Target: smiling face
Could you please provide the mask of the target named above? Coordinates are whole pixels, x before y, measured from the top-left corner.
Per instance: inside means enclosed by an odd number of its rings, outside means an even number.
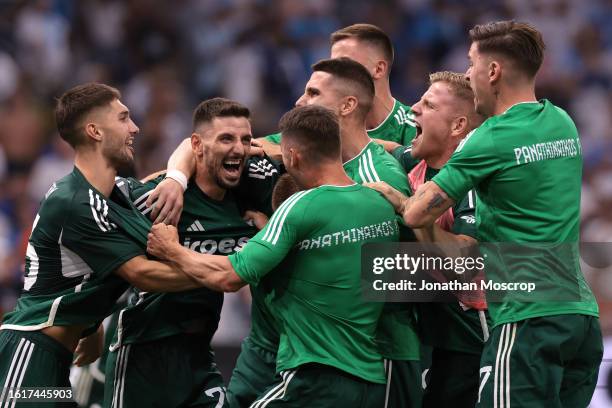
[[[198,170],[204,172],[220,187],[226,189],[236,187],[239,183],[246,160],[250,151],[252,135],[250,121],[245,117],[231,117],[215,117],[209,122],[201,123],[194,133],[196,140],[192,137],[192,144],[195,152]]]
[[[468,53],[469,65],[466,75],[466,79],[470,82],[470,85],[474,94],[474,100],[476,111],[485,117],[489,117],[493,115],[495,98],[494,89],[491,83],[491,66],[492,58],[489,56],[478,51],[478,42],[473,42]]]
[[[130,117],[128,108],[122,103],[119,100],[115,99],[106,107],[98,109],[95,115],[95,121],[99,131],[103,136],[101,140],[102,144],[102,153],[110,165],[116,170],[131,166],[134,160],[134,139],[139,130]]]
[[[442,81],[433,83],[416,104],[412,107],[417,127],[417,134],[412,143],[412,155],[421,159],[429,160],[443,154],[449,145],[452,129],[452,122],[458,116],[454,106],[457,102],[449,86]]]

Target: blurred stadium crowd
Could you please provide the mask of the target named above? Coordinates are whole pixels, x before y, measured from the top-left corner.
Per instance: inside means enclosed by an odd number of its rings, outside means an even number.
[[[22,285],[22,265],[29,232],[39,202],[53,181],[68,173],[72,167],[71,150],[57,136],[53,116],[54,98],[73,85],[91,80],[117,85],[141,130],[137,140],[137,177],[163,168],[167,158],[179,141],[190,134],[190,115],[194,106],[205,97],[224,96],[241,102],[252,108],[254,135],[262,136],[275,131],[277,120],[302,93],[313,62],[328,57],[330,32],[358,21],[380,25],[392,38],[397,51],[391,78],[393,95],[405,103],[414,104],[426,88],[428,72],[446,69],[464,72],[467,65],[467,32],[474,24],[497,19],[514,19],[532,22],[543,34],[547,45],[546,59],[538,77],[538,97],[547,98],[570,112],[581,134],[585,159],[583,198],[583,242],[607,242],[612,236],[612,35],[612,0],[571,1],[567,0],[387,0],[383,1],[299,0],[44,0],[22,1],[1,0],[0,5],[0,312],[12,309]],[[612,300],[612,277],[585,266],[600,299]],[[602,305],[602,327],[607,334],[612,333],[612,308]],[[249,309],[236,304],[225,312],[241,316]]]

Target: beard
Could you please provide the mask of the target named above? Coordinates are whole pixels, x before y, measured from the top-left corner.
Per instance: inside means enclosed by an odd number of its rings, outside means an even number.
[[[102,152],[105,158],[109,164],[120,176],[131,175],[135,174],[134,164],[134,160],[132,156],[127,153],[124,149],[126,149],[124,145],[120,148],[112,147],[108,147],[104,148]]]
[[[206,167],[208,168],[206,170],[210,176],[211,175],[216,184],[220,187],[224,189],[230,189],[234,188],[238,186],[240,182],[240,178],[234,181],[227,180],[222,177],[221,172],[223,171],[221,162],[217,163],[207,163]],[[242,166],[239,173],[242,173],[243,168]]]

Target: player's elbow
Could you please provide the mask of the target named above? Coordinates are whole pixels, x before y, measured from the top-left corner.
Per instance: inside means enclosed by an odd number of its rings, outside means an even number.
[[[227,271],[229,272],[224,273],[222,277],[218,282],[218,290],[225,292],[234,292],[238,291],[241,287],[245,285],[245,283],[236,273],[232,271]]]

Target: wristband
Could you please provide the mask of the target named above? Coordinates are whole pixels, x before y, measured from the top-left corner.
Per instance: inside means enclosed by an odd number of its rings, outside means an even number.
[[[165,178],[170,178],[179,183],[184,191],[187,189],[188,181],[187,177],[185,175],[182,171],[175,169],[171,169],[167,171]]]

